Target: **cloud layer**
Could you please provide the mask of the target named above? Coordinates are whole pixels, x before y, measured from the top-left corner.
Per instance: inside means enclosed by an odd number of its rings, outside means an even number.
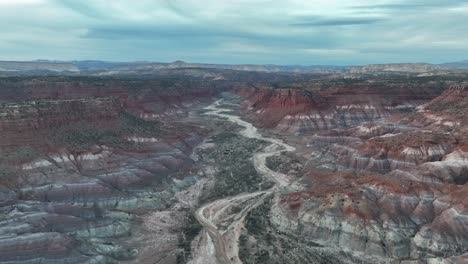
[[[164,61],[184,60],[194,62],[300,64],[359,64],[397,62],[430,62],[434,63],[464,59],[468,59],[468,32],[466,28],[468,21],[468,1],[456,0],[309,0],[222,0],[115,0],[111,1],[97,0],[0,0],[0,21],[3,25],[0,37],[0,60],[26,60],[42,58],[66,60],[75,59],[97,59],[117,61],[131,61],[135,60]]]

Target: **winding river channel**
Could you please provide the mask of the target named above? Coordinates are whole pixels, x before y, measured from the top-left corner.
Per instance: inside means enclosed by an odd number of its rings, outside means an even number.
[[[252,138],[265,141],[271,143],[260,152],[254,153],[253,158],[254,167],[261,176],[275,182],[274,186],[268,190],[240,194],[236,196],[222,198],[200,207],[195,214],[197,219],[209,236],[206,243],[212,243],[212,245],[206,245],[207,248],[214,246],[217,263],[242,263],[239,257],[239,237],[244,223],[244,219],[251,210],[262,204],[264,200],[278,190],[279,187],[284,187],[292,184],[292,179],[286,175],[269,169],[266,165],[266,159],[272,156],[279,155],[284,152],[294,151],[295,148],[277,139],[265,137],[258,132],[257,128],[250,123],[243,120],[238,116],[229,113],[230,109],[222,108],[222,100],[218,100],[204,109],[207,111],[204,115],[218,116],[245,128],[239,134],[247,138]]]

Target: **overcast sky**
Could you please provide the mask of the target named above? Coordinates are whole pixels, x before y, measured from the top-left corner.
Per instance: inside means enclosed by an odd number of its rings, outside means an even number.
[[[339,64],[343,65],[400,62],[425,62],[436,63],[468,59],[468,0],[255,0],[37,0],[0,0],[0,60],[21,60],[44,59],[69,60],[95,59],[117,61],[132,61],[139,60],[168,62],[178,60],[193,62],[275,64]]]

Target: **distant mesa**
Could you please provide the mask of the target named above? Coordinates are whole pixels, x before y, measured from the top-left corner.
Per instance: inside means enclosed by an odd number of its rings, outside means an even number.
[[[344,75],[369,74],[406,74],[429,75],[444,73],[462,73],[468,70],[468,60],[441,64],[417,63],[372,64],[363,66],[316,65],[281,65],[259,64],[222,64],[194,63],[178,60],[169,63],[141,61],[137,62],[115,62],[95,60],[69,61],[45,60],[40,60],[31,61],[0,61],[0,71],[3,75],[26,74],[36,74],[41,73],[95,75],[103,76],[110,75],[142,75],[155,74],[165,70],[182,68],[213,69],[274,73],[278,72],[291,73],[333,74]]]
[[[456,62],[452,62],[441,64],[443,66],[454,68],[464,69],[468,69],[468,60],[464,60],[462,61]]]
[[[380,72],[395,72],[416,73],[423,73],[439,71],[447,71],[451,69],[444,66],[436,65],[425,63],[398,63],[396,64],[375,64],[357,67],[350,67],[350,73],[359,73],[357,74]]]
[[[76,66],[71,63],[60,63],[56,62],[36,61],[24,62],[16,61],[0,61],[0,71],[9,72],[32,72],[39,71],[62,72],[77,72],[80,70]]]

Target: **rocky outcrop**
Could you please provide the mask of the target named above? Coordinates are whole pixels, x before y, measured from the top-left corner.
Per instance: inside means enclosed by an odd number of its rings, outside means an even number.
[[[383,263],[420,263],[464,263],[468,260],[466,254],[468,250],[468,206],[466,198],[468,177],[468,155],[465,114],[466,85],[452,85],[440,96],[427,102],[408,114],[402,113],[391,115],[385,118],[351,127],[321,131],[307,138],[308,176],[302,178],[304,190],[293,192],[284,192],[276,197],[270,215],[273,225],[280,231],[332,249],[344,250],[357,257],[371,256]],[[447,125],[449,121],[455,125]]]
[[[21,79],[13,80],[19,94],[13,95],[6,87],[0,87],[6,102],[0,108],[0,150],[0,260],[6,263],[115,263],[138,259],[157,243],[165,243],[165,254],[177,256],[180,231],[176,232],[164,223],[151,227],[154,234],[145,234],[150,221],[154,221],[152,214],[159,211],[174,212],[178,215],[177,222],[172,225],[182,230],[187,217],[188,208],[181,208],[180,202],[187,190],[198,183],[201,173],[198,166],[190,157],[192,151],[202,140],[202,129],[194,124],[178,121],[188,113],[187,109],[210,96],[216,90],[202,89],[187,95],[177,89],[170,91],[149,90],[134,92],[117,80],[70,81],[66,78],[50,77],[56,81]],[[196,204],[202,187],[198,187],[190,203]],[[140,237],[151,237],[151,244],[142,246]]]
[[[335,154],[340,156],[338,163],[343,165],[348,168],[363,169],[385,173],[400,168],[432,161],[439,161],[447,154],[451,152],[456,147],[456,140],[443,134],[412,132],[403,134],[389,135],[382,137],[375,137],[368,140],[363,144],[354,148],[348,152],[342,152]],[[341,147],[333,147],[340,151]]]
[[[59,134],[56,130],[74,130],[73,126],[81,127],[94,126],[112,133],[116,132],[123,121],[132,127],[131,120],[124,121],[121,117],[132,116],[148,121],[165,122],[171,122],[176,119],[186,117],[192,106],[208,100],[218,92],[218,88],[208,84],[198,86],[197,82],[187,78],[171,80],[157,79],[148,80],[130,79],[105,79],[88,77],[84,78],[74,77],[26,77],[22,78],[5,78],[0,81],[0,97],[3,103],[0,107],[0,131],[3,136],[0,140],[0,148],[13,149],[17,146],[43,146],[57,145],[49,136]],[[129,137],[136,137],[132,133],[128,133],[128,126],[126,130]],[[145,135],[146,139],[152,137]]]
[[[399,86],[379,87],[374,84],[363,83],[362,86],[358,85],[308,89],[294,88],[282,88],[278,89],[268,88],[249,88],[239,89],[235,92],[245,98],[245,109],[249,118],[261,127],[274,128],[280,131],[295,133],[307,133],[338,128],[351,127],[362,123],[381,119],[397,113],[405,113],[411,111],[423,103],[428,101],[437,95],[437,87],[430,86],[422,93],[416,93],[417,87],[406,87]]]
[[[6,104],[0,107],[0,132],[2,136],[0,140],[0,148],[10,148],[23,145],[36,146],[45,144],[46,134],[57,128],[75,123],[82,122],[103,126],[111,126],[117,122],[119,114],[122,110],[121,106],[118,101],[111,98],[99,98],[97,99],[51,100],[44,100],[32,101],[20,104]]]
[[[138,253],[138,240],[132,244],[119,242],[120,238],[131,238],[132,234],[140,232],[134,226],[140,215],[167,208],[177,202],[176,195],[195,183],[197,179],[198,169],[188,155],[192,147],[201,141],[199,136],[187,135],[168,144],[160,141],[144,143],[150,147],[144,153],[123,151],[109,148],[100,153],[83,153],[79,155],[68,153],[37,159],[23,165],[22,169],[18,171],[15,191],[10,187],[0,187],[0,198],[2,218],[0,222],[0,259],[9,263],[23,263],[27,261],[44,261],[48,263],[105,263],[133,259]]]
[[[325,108],[325,100],[320,95],[302,90],[288,89],[256,89],[250,90],[239,90],[237,93],[249,99],[247,107],[253,114],[251,115],[263,125],[263,126],[271,128],[278,126],[282,126],[282,121],[290,119],[291,116],[302,115],[303,113],[307,113],[315,109]],[[319,116],[315,118],[318,119],[323,120],[325,127],[326,125],[325,117]]]
[[[458,84],[452,84],[442,95],[435,98],[426,104],[419,107],[416,115],[409,120],[417,125],[424,126],[429,129],[460,132],[460,130],[465,129],[468,123],[468,118],[465,113],[468,106],[468,83],[460,83]]]
[[[312,242],[329,247],[335,247],[371,256],[379,256],[384,259],[423,259],[461,255],[468,250],[467,235],[467,219],[466,201],[459,196],[466,191],[466,186],[435,186],[402,178],[373,175],[361,176],[353,176],[349,174],[330,173],[322,175],[312,175],[308,180],[310,191],[279,196],[271,212],[272,222],[282,231],[307,237]]]

